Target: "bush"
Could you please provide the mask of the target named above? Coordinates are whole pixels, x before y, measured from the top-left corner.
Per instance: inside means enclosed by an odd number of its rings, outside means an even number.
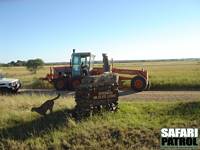
[[[37,89],[37,88],[42,89],[48,89],[53,88],[51,84],[47,81],[41,80],[37,78],[34,78],[31,84],[30,83],[30,88]]]
[[[31,59],[27,61],[26,66],[29,71],[35,74],[36,74],[37,70],[42,68],[44,65],[44,61],[43,60],[38,58],[39,59]]]

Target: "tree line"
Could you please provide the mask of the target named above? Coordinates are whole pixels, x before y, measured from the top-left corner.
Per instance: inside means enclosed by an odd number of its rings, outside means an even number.
[[[16,61],[12,61],[8,63],[1,64],[2,67],[7,67],[20,66],[26,66],[27,61],[24,61],[18,60]]]
[[[6,64],[0,64],[0,66],[5,67],[11,67],[20,66],[24,66],[31,72],[35,74],[39,69],[43,67],[45,63],[44,62],[42,59],[38,58],[34,59],[32,59],[25,61],[18,60],[16,61],[12,61]]]

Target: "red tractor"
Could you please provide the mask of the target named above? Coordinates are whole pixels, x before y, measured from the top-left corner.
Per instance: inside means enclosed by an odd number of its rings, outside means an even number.
[[[119,79],[120,84],[123,80],[131,80],[131,88],[136,91],[142,91],[148,89],[150,85],[149,86],[148,72],[145,70],[133,70],[112,68],[110,69],[108,58],[105,53],[104,55],[103,53],[103,64],[104,64],[102,68],[93,67],[94,65],[94,60],[95,56],[88,52],[84,53],[76,53],[74,49],[73,52],[71,56],[70,65],[71,66],[54,67],[50,67],[50,73],[46,75],[46,77],[42,79],[47,80],[53,84],[56,89],[58,90],[62,90],[66,89],[70,90],[75,89],[79,86],[83,77],[89,75],[98,75],[108,71],[112,71],[114,73],[118,73],[120,74]],[[131,77],[122,76],[124,75],[122,74],[131,75]]]

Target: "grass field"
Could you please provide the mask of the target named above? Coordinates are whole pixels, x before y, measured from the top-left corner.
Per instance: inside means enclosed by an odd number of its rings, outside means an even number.
[[[139,69],[143,67],[144,69],[148,70],[151,84],[151,89],[154,90],[186,90],[193,89],[191,90],[197,89],[195,90],[200,89],[200,63],[196,61],[169,61],[165,62],[145,62],[142,64],[133,63],[121,64],[117,64],[116,67],[134,69],[134,68]]]
[[[35,74],[30,73],[25,67],[0,67],[0,72],[2,72],[6,77],[13,78],[19,78],[22,83],[22,88],[52,88],[52,86],[46,82],[38,79],[40,78],[45,77],[48,72],[49,74],[49,66],[46,66],[41,69]]]
[[[163,61],[159,62],[145,62],[123,63],[118,63],[114,65],[114,67],[132,69],[139,69],[143,68],[147,70],[148,70],[150,78],[151,85],[151,89],[154,90],[192,90],[199,90],[200,88],[200,62],[196,61]],[[47,66],[40,70],[39,70],[37,74],[32,74],[25,69],[27,68],[21,67],[1,67],[0,69],[5,75],[9,77],[18,78],[22,81],[24,89],[25,88],[52,88],[52,86],[46,82],[39,81],[38,78],[40,77],[44,77],[49,71],[49,67]]]
[[[161,128],[186,127],[195,127],[200,128],[200,97],[194,100],[188,101],[172,101],[140,100],[131,100],[131,97],[127,100],[120,99],[119,105],[120,109],[117,113],[105,112],[78,121],[69,115],[69,113],[75,105],[74,98],[72,97],[62,97],[56,102],[53,113],[45,117],[42,117],[37,114],[30,111],[31,107],[40,105],[43,101],[52,97],[48,95],[24,94],[8,96],[0,96],[0,149],[80,149],[142,149],[146,150],[153,149],[159,149],[160,131]],[[115,64],[115,67],[131,69],[139,69],[143,67],[149,71],[150,79],[152,85],[151,89],[156,90],[184,90],[189,89],[196,90],[200,90],[200,63],[196,61],[169,61],[167,62],[144,62],[142,66],[141,63],[121,63]],[[53,88],[48,83],[38,80],[40,77],[44,77],[50,68],[46,66],[35,75],[30,73],[23,67],[16,67],[0,68],[0,69],[7,77],[19,78],[22,82],[24,88]]]
[[[25,95],[9,96],[0,96],[0,149],[63,149],[132,149],[143,149],[147,150],[152,149],[159,149],[160,129],[164,127],[200,127],[200,98],[195,101],[180,102],[176,101],[172,102],[166,101],[167,102],[145,101],[124,101],[120,99],[119,107],[121,107],[117,113],[105,112],[101,114],[86,118],[80,121],[75,121],[75,119],[68,114],[69,110],[73,108],[75,104],[73,98],[74,97],[61,97],[55,104],[54,112],[46,117],[42,117],[37,114],[30,111],[32,106],[37,106],[50,97],[46,95]]]

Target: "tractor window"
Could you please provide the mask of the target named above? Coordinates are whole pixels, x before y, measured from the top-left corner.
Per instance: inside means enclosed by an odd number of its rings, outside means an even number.
[[[81,60],[81,64],[85,65],[83,66],[87,65],[89,68],[89,63],[90,57],[82,57]]]
[[[78,56],[74,56],[73,63],[74,65],[78,65],[79,63],[79,57]]]
[[[79,63],[80,59],[79,58],[81,57],[78,56],[74,56],[73,59],[73,67],[72,74],[76,75],[74,74],[79,74],[80,70],[80,63],[79,65],[80,61]]]
[[[86,57],[82,57],[81,60],[81,65],[83,62],[83,65],[86,65],[87,61],[87,58]]]
[[[90,60],[90,70],[92,70],[94,66],[94,56],[92,56]]]

